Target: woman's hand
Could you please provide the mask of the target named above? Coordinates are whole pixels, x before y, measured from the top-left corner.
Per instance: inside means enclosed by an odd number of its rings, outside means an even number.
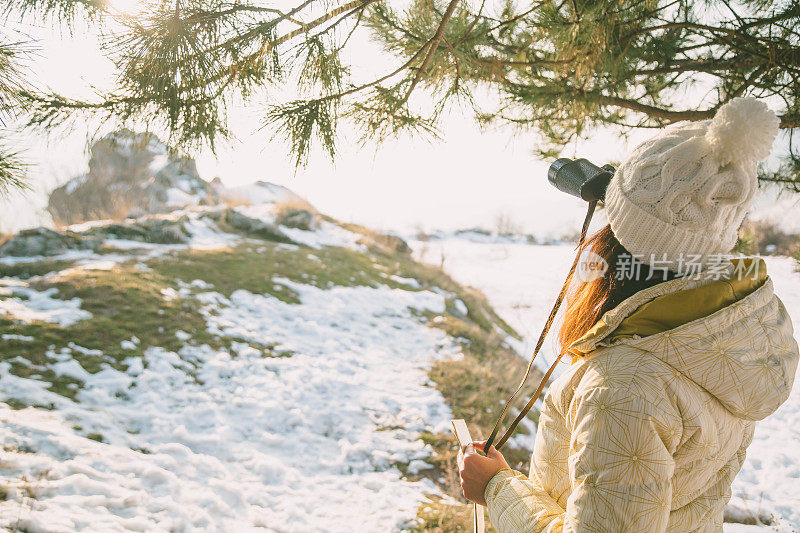
[[[463,462],[459,465],[460,469],[461,485],[464,495],[467,499],[481,505],[486,505],[484,493],[488,483],[498,471],[510,468],[503,456],[494,446],[490,447],[486,456],[479,455],[475,450],[476,446],[482,449],[485,441],[470,444],[465,449]]]

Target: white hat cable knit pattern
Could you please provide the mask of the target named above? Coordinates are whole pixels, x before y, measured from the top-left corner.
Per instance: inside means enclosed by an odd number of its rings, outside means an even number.
[[[713,257],[730,252],[736,243],[738,230],[757,189],[757,163],[768,156],[779,127],[779,119],[764,103],[753,98],[736,98],[721,106],[712,120],[678,124],[640,145],[616,172],[606,191],[605,204],[613,233],[625,248],[646,263],[674,269],[693,256],[701,256],[701,263],[713,262]]]

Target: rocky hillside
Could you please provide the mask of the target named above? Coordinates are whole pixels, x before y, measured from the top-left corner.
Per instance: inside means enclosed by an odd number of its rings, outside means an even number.
[[[479,293],[460,286],[439,270],[413,261],[405,241],[332,220],[297,202],[289,191],[258,183],[247,194],[266,203],[233,207],[205,206],[113,222],[90,222],[55,231],[42,228],[21,232],[0,245],[0,438],[4,451],[0,469],[0,527],[23,531],[98,531],[131,529],[143,531],[246,530],[257,527],[283,531],[388,531],[402,529],[457,531],[468,517],[459,501],[449,420],[454,415],[472,421],[474,435],[484,435],[525,363],[508,345],[517,334],[498,317]],[[509,454],[522,465],[530,453],[519,446]]]

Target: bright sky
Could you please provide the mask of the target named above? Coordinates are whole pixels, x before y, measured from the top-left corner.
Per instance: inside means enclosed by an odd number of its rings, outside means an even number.
[[[508,217],[525,231],[541,235],[559,236],[576,230],[583,216],[583,203],[553,189],[546,181],[547,162],[540,161],[531,153],[536,141],[534,134],[513,137],[510,130],[480,131],[466,111],[453,110],[443,123],[441,140],[429,142],[410,138],[387,142],[376,151],[374,146],[361,147],[347,140],[349,131],[341,131],[340,156],[334,165],[320,152],[313,154],[309,167],[295,172],[283,143],[271,141],[267,133],[258,130],[265,106],[259,103],[231,110],[231,126],[239,141],[221,146],[216,155],[206,151],[195,155],[201,176],[209,180],[217,176],[230,186],[262,180],[283,184],[309,200],[318,209],[337,218],[385,230],[452,229],[476,226],[493,227],[499,214]],[[87,126],[62,136],[48,138],[37,133],[20,140],[28,148],[27,157],[33,165],[30,172],[33,191],[0,203],[0,231],[8,231],[50,222],[43,209],[48,191],[87,169]],[[111,78],[111,65],[99,50],[97,35],[83,29],[70,36],[47,24],[27,33],[37,39],[38,52],[29,66],[35,77],[63,94],[85,97],[88,85],[106,86]],[[622,159],[632,146],[606,132],[565,152],[563,156],[584,156],[598,164]],[[382,72],[391,64],[386,57],[367,47],[355,63],[364,70],[362,79],[367,79],[367,71]],[[116,0],[122,9],[137,4],[131,0]],[[650,135],[644,131],[631,137],[636,143]],[[109,128],[99,125],[103,133]]]

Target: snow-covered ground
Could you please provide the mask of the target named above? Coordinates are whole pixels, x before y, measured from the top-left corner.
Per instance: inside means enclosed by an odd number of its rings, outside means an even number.
[[[548,315],[573,259],[573,246],[564,244],[556,245],[542,245],[507,242],[478,241],[474,239],[449,238],[426,241],[409,241],[416,258],[425,262],[442,266],[457,282],[480,289],[503,319],[524,337],[517,349],[522,354],[528,354],[536,343],[540,330]],[[551,336],[546,342],[537,358],[540,367],[546,370],[552,362],[556,353],[556,344]]]
[[[424,327],[408,312],[409,307],[442,311],[444,299],[434,293],[347,287],[325,290],[294,284],[304,305],[288,305],[271,297],[236,291],[230,301],[212,291],[199,294],[214,314],[209,326],[246,341],[279,343],[277,348],[296,352],[290,357],[267,358],[244,341],[238,353],[216,352],[205,347],[187,347],[178,354],[152,349],[146,353],[146,368],[134,363],[126,374],[110,369],[88,375],[70,353],[63,354],[60,369],[86,381],[78,404],[46,391],[39,383],[3,374],[2,392],[35,403],[56,402],[57,411],[13,410],[0,404],[1,440],[8,449],[37,449],[37,453],[8,453],[3,459],[3,475],[31,488],[34,499],[0,502],[0,522],[34,531],[200,531],[215,528],[231,532],[263,526],[272,531],[392,531],[414,516],[425,492],[438,492],[431,483],[403,481],[392,464],[424,460],[431,452],[416,436],[433,425],[446,432],[451,414],[436,389],[425,385],[429,362],[455,350],[441,332]],[[73,425],[102,435],[107,445],[74,436]]]
[[[496,242],[477,242],[473,239],[448,238],[428,241],[410,241],[416,257],[429,263],[442,264],[456,281],[482,290],[500,316],[524,336],[525,353],[529,353],[547,316],[573,258],[574,247],[569,245],[539,245]],[[733,486],[733,505],[751,515],[773,513],[780,518],[778,528],[782,531],[800,531],[800,384],[796,384],[789,399],[775,414],[758,424],[753,442],[748,450],[747,459]],[[793,318],[796,338],[800,338],[800,273],[796,272],[796,261],[785,257],[765,257],[768,271],[774,281],[776,290]],[[552,334],[540,355],[546,363],[552,361],[555,345]],[[726,532],[744,532],[751,526],[726,525]]]
[[[421,311],[444,312],[446,293],[376,286],[333,286],[323,289],[275,277],[272,282],[295,294],[301,303],[286,303],[273,296],[238,290],[226,298],[203,280],[183,284],[180,290],[162,290],[165,302],[180,298],[199,302],[210,333],[234,340],[229,351],[191,342],[191,332],[176,332],[184,347],[174,352],[156,347],[144,348],[144,356],[130,356],[123,371],[107,366],[92,375],[80,365],[80,355],[105,356],[73,343],[48,353],[50,371],[84,381],[75,401],[47,390],[49,384],[34,375],[23,379],[10,372],[11,361],[0,361],[0,397],[54,408],[13,410],[0,401],[0,475],[0,529],[35,532],[192,531],[396,531],[411,523],[427,494],[440,492],[430,480],[406,481],[397,464],[412,473],[425,469],[432,449],[418,438],[422,431],[449,432],[450,410],[426,376],[432,362],[442,357],[460,357],[460,347],[442,331],[425,326]],[[81,299],[62,301],[49,292],[38,292],[13,278],[0,287],[0,316],[68,325],[93,317],[80,309]],[[111,268],[121,261],[153,256],[180,246],[117,241],[111,263],[99,265],[91,252],[84,252],[79,268]],[[326,221],[317,232],[292,233],[313,247],[335,245],[361,249],[356,235]],[[189,222],[194,244],[235,244],[236,235],[219,233],[208,220],[192,215]],[[140,340],[134,337],[121,343],[122,350],[137,350]],[[6,334],[1,341],[33,342],[34,338]]]

